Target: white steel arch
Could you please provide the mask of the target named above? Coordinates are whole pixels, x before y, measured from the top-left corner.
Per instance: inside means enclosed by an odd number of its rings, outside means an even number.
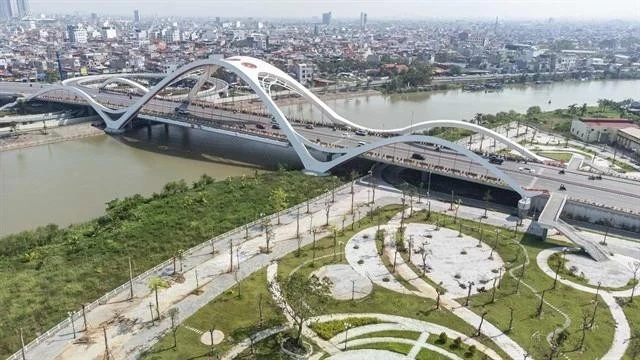
[[[221,66],[233,72],[252,88],[280,126],[282,131],[307,170],[318,173],[323,173],[342,163],[373,149],[396,143],[407,142],[427,142],[444,146],[455,150],[487,168],[491,173],[502,180],[525,198],[531,196],[518,183],[481,157],[461,146],[439,138],[425,135],[401,135],[388,138],[362,146],[345,150],[340,157],[329,161],[320,161],[313,157],[307,148],[309,141],[296,132],[270,95],[271,86],[275,84],[295,91],[322,111],[335,122],[358,129],[379,133],[404,133],[436,127],[455,127],[468,129],[483,133],[536,160],[542,159],[520,145],[493,131],[478,125],[455,120],[439,120],[422,122],[412,126],[395,129],[372,129],[352,122],[339,115],[310,91],[281,70],[261,60],[249,57],[238,56],[225,59],[205,59],[187,64],[163,79],[128,108],[119,110],[107,109],[85,92],[73,86],[66,86],[46,89],[31,96],[32,98],[47,92],[62,89],[72,91],[85,99],[104,120],[107,126],[105,132],[118,133],[153,97],[180,77],[199,68],[211,66]]]
[[[99,88],[103,88],[108,85],[112,83],[114,83],[128,85],[139,90],[143,93],[146,93],[150,91],[149,88],[148,88],[141,84],[137,82],[127,78],[119,77],[111,77],[102,82],[99,86]]]

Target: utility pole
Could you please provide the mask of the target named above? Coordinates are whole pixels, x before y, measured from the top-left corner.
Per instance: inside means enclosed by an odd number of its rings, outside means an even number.
[[[21,352],[22,360],[26,360],[25,352],[24,347],[25,347],[23,334],[23,330],[24,329],[20,328],[20,334],[21,348]]]
[[[106,327],[103,327],[103,333],[105,348],[105,360],[111,359],[108,345],[108,340],[107,336]]]

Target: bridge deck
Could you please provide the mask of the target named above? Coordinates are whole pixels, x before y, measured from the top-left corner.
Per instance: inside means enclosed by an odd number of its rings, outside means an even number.
[[[539,217],[538,223],[545,228],[554,228],[569,239],[572,242],[580,247],[596,261],[603,261],[608,259],[608,253],[597,244],[596,244],[581,235],[579,231],[559,218],[566,202],[566,195],[557,193],[551,193],[551,195]]]

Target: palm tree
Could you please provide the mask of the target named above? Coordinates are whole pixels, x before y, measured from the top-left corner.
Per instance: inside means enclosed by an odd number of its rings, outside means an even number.
[[[457,221],[458,213],[460,207],[463,202],[462,199],[459,198],[456,202],[457,205],[455,211],[454,219],[454,223],[458,222]]]
[[[587,110],[587,105],[588,104],[584,103],[583,104],[580,111],[581,116],[584,116],[586,114]]]
[[[168,288],[168,284],[165,280],[158,276],[154,276],[156,277],[153,277],[149,280],[148,287],[155,292],[156,312],[157,317],[159,320],[160,316],[159,311],[159,307],[158,290]]]

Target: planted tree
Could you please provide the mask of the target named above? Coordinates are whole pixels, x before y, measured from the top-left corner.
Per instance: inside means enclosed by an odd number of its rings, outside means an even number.
[[[158,293],[159,289],[164,289],[169,287],[169,285],[165,280],[160,277],[157,276],[152,278],[149,281],[148,286],[151,290],[155,292],[156,312],[157,318],[159,319],[160,318],[159,307],[159,300]]]
[[[280,284],[280,290],[283,296],[277,298],[278,305],[293,319],[296,329],[293,346],[303,348],[301,337],[303,326],[307,319],[317,314],[322,313],[327,304],[330,300],[330,291],[331,281],[326,278],[320,279],[313,275],[309,277],[297,272],[285,279],[279,278],[276,282]],[[272,282],[268,285],[273,288],[276,284]]]
[[[277,222],[279,226],[281,224],[280,217],[280,212],[287,207],[287,194],[282,188],[278,187],[278,188],[273,189],[270,195],[269,200],[273,209],[277,214]]]

